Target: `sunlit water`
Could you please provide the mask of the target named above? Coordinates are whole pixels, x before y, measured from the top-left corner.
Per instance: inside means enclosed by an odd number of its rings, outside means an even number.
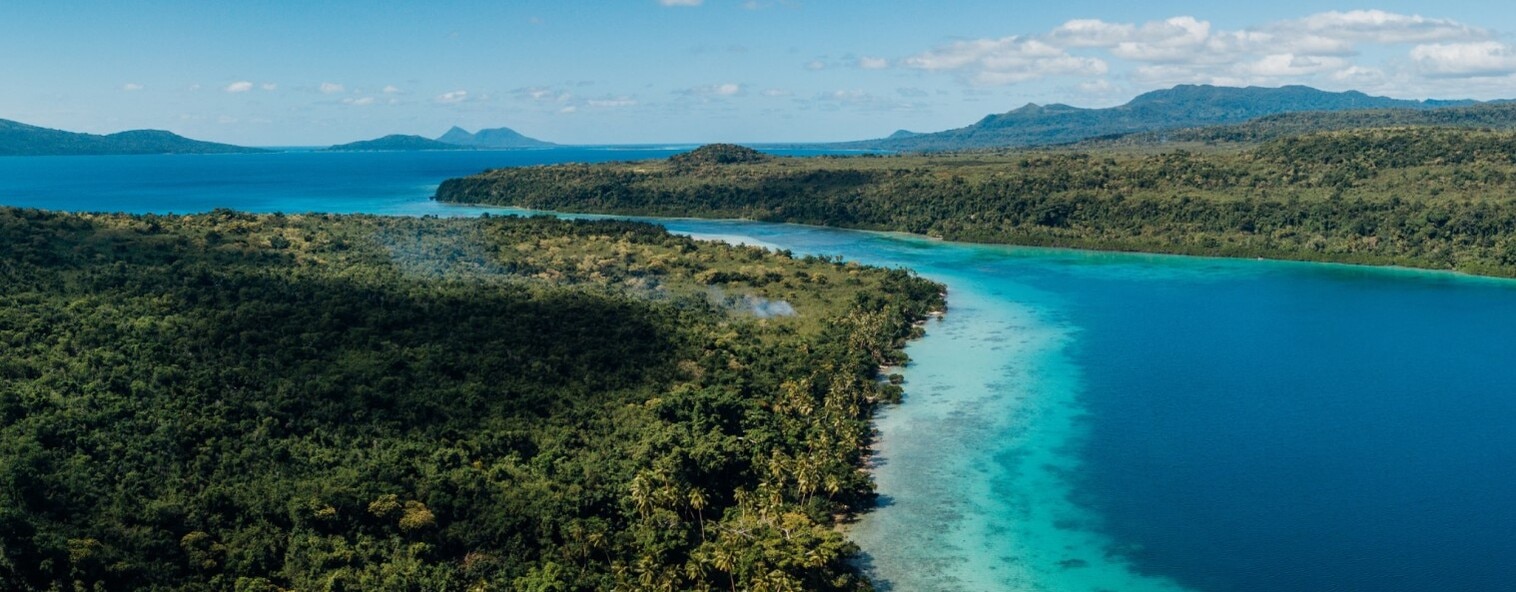
[[[865,552],[865,567],[886,589],[1091,591],[1508,590],[1516,576],[1516,408],[1516,283],[1412,271],[964,245],[893,235],[754,223],[665,220],[677,232],[910,268],[950,286],[950,312],[909,349],[905,403],[881,413],[875,459],[881,506],[848,530]],[[76,211],[191,212],[223,207],[255,211],[470,215],[489,210],[437,204],[426,199],[440,180],[495,166],[660,157],[669,151],[562,150],[540,152],[328,154],[0,159],[0,203]]]

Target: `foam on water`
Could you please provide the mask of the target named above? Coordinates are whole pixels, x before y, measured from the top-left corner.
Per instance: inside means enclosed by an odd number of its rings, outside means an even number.
[[[1079,469],[1075,446],[1081,437],[1080,375],[1064,351],[1077,332],[1050,307],[1055,298],[1003,276],[977,280],[946,270],[928,273],[950,285],[951,310],[942,320],[929,323],[927,337],[909,347],[912,363],[905,369],[907,397],[903,406],[886,408],[876,422],[880,432],[875,473],[882,504],[848,531],[867,554],[866,567],[885,589],[906,591],[1085,590],[1168,591],[1180,589],[1167,580],[1137,575],[1118,556],[1106,553],[1112,543],[1093,528],[1098,521],[1072,502],[1068,474]]]

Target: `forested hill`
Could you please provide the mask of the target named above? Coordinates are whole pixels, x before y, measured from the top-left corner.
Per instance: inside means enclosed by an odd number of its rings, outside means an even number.
[[[166,131],[154,130],[134,130],[105,135],[77,133],[33,126],[7,120],[0,120],[0,156],[84,155],[169,154],[209,154],[266,152],[259,149],[192,140]]]
[[[846,560],[856,551],[834,528],[834,518],[869,504],[871,485],[860,467],[872,404],[900,392],[875,378],[877,366],[902,360],[901,346],[930,308],[941,306],[940,287],[904,272],[690,240],[646,224],[509,218],[459,219],[252,215],[223,211],[189,217],[70,215],[0,208],[0,467],[0,588],[7,590],[726,590],[731,589],[862,590],[868,587]]]
[[[888,138],[833,144],[838,148],[901,151],[942,151],[1063,144],[1095,137],[1163,130],[1237,123],[1268,115],[1291,112],[1378,109],[1424,109],[1472,104],[1474,101],[1414,101],[1371,96],[1356,91],[1330,92],[1302,86],[1236,88],[1204,85],[1181,85],[1170,89],[1148,92],[1123,105],[1101,109],[1087,109],[1058,104],[1041,106],[1032,104],[1001,114],[990,115],[970,126],[934,133],[915,134],[898,132]]]
[[[1502,102],[1475,105],[1426,109],[1383,109],[1286,113],[1262,117],[1240,124],[1148,132],[1092,139],[1080,145],[1083,149],[1119,146],[1145,146],[1184,143],[1227,144],[1250,144],[1292,136],[1320,132],[1405,127],[1439,127],[1502,130],[1516,130],[1516,102]]]
[[[1241,151],[1012,151],[951,154],[796,158],[713,159],[686,156],[662,161],[501,169],[441,184],[438,200],[581,212],[737,218],[911,232],[955,240],[1187,254],[1389,264],[1516,277],[1516,133],[1462,129],[1398,128],[1333,132],[1278,139]]]

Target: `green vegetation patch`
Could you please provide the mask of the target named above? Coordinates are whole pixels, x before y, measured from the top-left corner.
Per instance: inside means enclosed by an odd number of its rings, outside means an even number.
[[[225,211],[188,217],[77,215],[0,208],[0,587],[11,590],[349,590],[867,589],[846,560],[857,551],[833,529],[835,520],[869,504],[872,485],[861,467],[871,407],[900,393],[875,377],[878,365],[903,361],[900,348],[929,310],[941,306],[940,287],[904,272],[690,240],[648,224],[507,218],[449,220],[355,216],[257,216]]]
[[[1245,150],[1211,151],[1008,151],[921,155],[789,158],[693,169],[662,161],[501,169],[443,183],[436,199],[553,210],[668,216],[724,217],[910,232],[964,241],[1205,255],[1389,264],[1516,277],[1516,136],[1509,132],[1442,128],[1393,128],[1327,132],[1279,138]]]

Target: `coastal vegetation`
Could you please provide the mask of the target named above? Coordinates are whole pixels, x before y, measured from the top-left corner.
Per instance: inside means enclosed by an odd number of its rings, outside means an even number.
[[[904,362],[901,346],[929,311],[942,306],[941,287],[905,271],[692,240],[643,223],[512,218],[452,219],[317,215],[252,215],[223,210],[196,216],[78,215],[0,208],[0,587],[9,590],[864,590],[869,586],[847,562],[856,550],[833,527],[871,501],[871,482],[861,469],[874,404],[899,397],[900,388],[876,377],[879,366]]]
[[[1516,277],[1516,133],[1476,129],[1409,127],[1336,131],[1290,136],[1231,150],[1012,150],[930,154],[797,158],[750,154],[744,159],[729,156],[743,147],[713,146],[670,160],[588,165],[577,164],[501,169],[442,183],[437,200],[553,210],[637,215],[721,217],[909,232],[962,241],[1239,257],[1255,257],[1408,266]]]
[[[1440,127],[1485,130],[1516,130],[1516,103],[1501,102],[1430,109],[1382,109],[1294,112],[1265,116],[1238,124],[1144,132],[1090,139],[1077,145],[1082,149],[1096,149],[1112,147],[1178,145],[1188,143],[1211,145],[1246,145],[1293,136],[1322,132],[1412,127]]]

